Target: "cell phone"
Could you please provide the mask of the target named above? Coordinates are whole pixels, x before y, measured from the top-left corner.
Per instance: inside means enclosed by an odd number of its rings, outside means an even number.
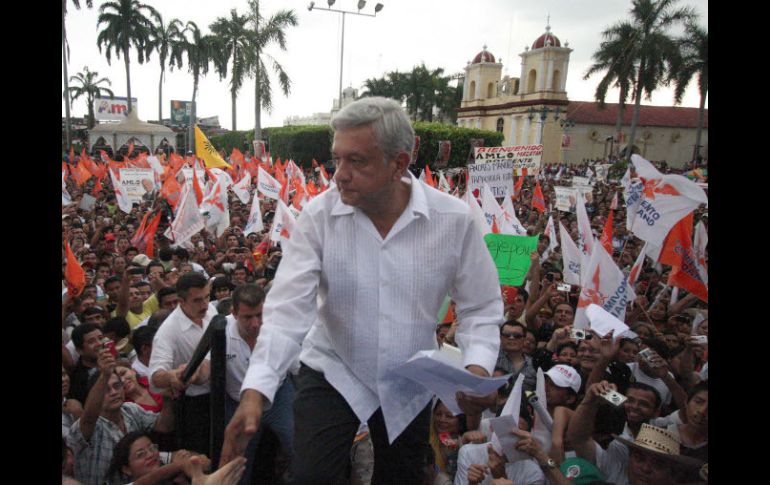
[[[600,395],[611,404],[616,407],[620,406],[628,399],[624,395],[614,390],[610,390]]]
[[[571,285],[567,283],[558,283],[557,286],[557,290],[559,291],[566,292],[570,292],[571,290]]]
[[[576,329],[572,328],[570,332],[570,337],[574,339],[580,340],[584,340],[586,337],[586,333],[584,330],[580,329]]]
[[[692,337],[696,343],[699,345],[704,345],[708,344],[708,337],[704,335],[696,335]]]

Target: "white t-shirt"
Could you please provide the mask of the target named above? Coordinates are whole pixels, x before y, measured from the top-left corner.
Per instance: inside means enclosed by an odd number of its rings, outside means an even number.
[[[661,397],[662,407],[668,406],[672,399],[672,394],[663,380],[658,378],[651,377],[644,373],[637,362],[627,363],[636,381],[649,385],[657,390]],[[674,376],[669,371],[669,375],[673,380]]]
[[[506,477],[517,485],[543,485],[547,482],[545,475],[538,464],[534,459],[528,459],[505,464]],[[471,464],[487,464],[488,460],[487,443],[476,444],[472,443],[462,446],[458,452],[457,471],[455,475],[454,485],[468,485],[468,470]],[[481,484],[488,485],[492,482],[491,474],[487,474]]]
[[[132,363],[132,367],[136,372],[139,377],[143,376],[150,377],[150,370],[148,366],[145,366],[137,357]]]
[[[680,410],[676,410],[668,416],[655,418],[650,420],[649,424],[660,428],[667,428],[672,424],[676,426],[683,424],[680,414]]]

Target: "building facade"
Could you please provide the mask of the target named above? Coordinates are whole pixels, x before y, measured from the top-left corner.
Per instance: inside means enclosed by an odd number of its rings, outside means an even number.
[[[620,135],[614,134],[618,105],[608,103],[601,110],[596,102],[570,101],[567,96],[566,84],[571,48],[552,34],[550,26],[546,26],[546,31],[521,53],[521,69],[519,77],[502,76],[503,66],[485,46],[466,66],[461,106],[458,110],[457,126],[502,132],[504,136],[503,146],[543,144],[543,163],[580,163],[585,159],[605,158],[626,148],[633,109],[633,105],[626,106]],[[642,106],[635,137],[634,151],[651,160],[666,160],[670,166],[681,166],[693,157],[698,115],[696,108]],[[701,155],[708,157],[708,118],[706,113],[701,139]]]

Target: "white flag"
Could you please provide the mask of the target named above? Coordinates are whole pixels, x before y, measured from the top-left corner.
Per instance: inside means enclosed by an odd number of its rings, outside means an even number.
[[[66,188],[66,170],[62,169],[62,205],[68,205],[73,202],[72,201],[71,197]]]
[[[527,234],[526,229],[517,218],[513,204],[512,199],[507,192],[507,187],[506,190],[506,194],[503,201],[502,208],[506,223],[513,228],[513,232],[504,232],[507,234],[526,236]]]
[[[132,208],[132,204],[126,193],[124,191],[112,170],[108,170],[110,175],[113,186],[118,204],[120,210],[126,213],[130,213]]]
[[[438,189],[443,192],[447,194],[451,192],[451,187],[448,181],[444,175],[443,171],[439,171],[439,174]]]
[[[281,184],[260,166],[258,169],[258,173],[257,190],[267,197],[277,200],[280,200],[280,196]]]
[[[699,221],[695,228],[693,249],[695,258],[695,262],[702,280],[708,286],[708,274],[706,262],[706,248],[708,244],[708,236],[706,228],[702,221]]]
[[[216,167],[209,169],[209,173],[214,176],[213,182],[218,181],[220,177],[223,177],[225,181],[225,189],[229,189],[233,184],[232,177],[228,173],[221,169]]]
[[[484,213],[484,215],[490,227],[492,226],[493,220],[497,221],[498,228],[500,233],[516,235],[511,226],[506,223],[506,218],[503,210],[497,202],[491,190],[486,184],[484,184],[481,191],[482,196],[481,198],[482,202],[481,207]]]
[[[613,210],[618,210],[618,194],[619,193],[615,192],[612,200],[610,208]]]
[[[290,159],[285,168],[285,174],[289,179],[290,183],[295,177],[300,179],[304,188],[306,185],[306,181],[305,176],[301,168],[298,167],[293,160]]]
[[[672,227],[701,204],[706,204],[708,199],[703,189],[685,177],[671,174],[663,175],[648,161],[637,155],[632,155],[631,159],[640,181],[643,186],[638,204],[633,212],[630,205],[627,210],[632,215],[631,224],[629,228],[637,237],[654,245],[661,246]]]
[[[563,263],[563,277],[565,282],[574,285],[581,285],[581,268],[583,264],[584,256],[577,247],[561,221],[559,223],[560,241]]]
[[[226,179],[223,177],[218,177],[216,182],[210,191],[203,198],[200,209],[203,214],[207,214],[206,227],[213,228],[217,236],[220,236],[229,225],[229,211],[227,199]],[[222,228],[223,222],[227,224]]]
[[[147,157],[147,161],[157,177],[160,177],[164,172],[164,168],[161,164],[158,158],[153,155]]]
[[[249,199],[249,191],[251,184],[251,176],[248,171],[244,171],[243,176],[240,181],[232,185],[231,189],[243,204],[247,204]]]
[[[282,242],[289,240],[295,224],[295,218],[291,211],[283,201],[279,200],[276,209],[270,234],[270,240],[275,243]]]
[[[172,238],[176,247],[182,244],[205,227],[205,222],[198,208],[194,193],[190,188],[185,185],[182,189],[175,219],[170,226]]]
[[[590,257],[595,245],[592,230],[585,206],[585,201],[582,193],[579,189],[576,193],[576,213],[578,225],[578,240],[577,244],[582,253],[588,257]]]
[[[471,214],[475,224],[478,229],[480,234],[483,236],[491,232],[491,228],[485,216],[474,195],[469,191],[467,189],[462,199],[469,206]]]
[[[255,190],[253,197],[252,204],[248,220],[245,228],[243,232],[247,236],[252,233],[261,233],[264,229],[264,228],[260,206],[260,202],[258,198],[259,193]]]
[[[626,278],[601,244],[597,244],[594,248],[590,260],[582,272],[581,292],[578,301],[574,322],[575,328],[587,328],[589,320],[585,313],[586,309],[591,303],[601,306],[605,310],[623,322],[625,315],[626,307],[630,296]]]
[[[545,229],[544,234],[549,237],[549,245],[544,252],[541,259],[541,262],[544,262],[558,245],[557,236],[553,219],[552,215],[550,215]]]

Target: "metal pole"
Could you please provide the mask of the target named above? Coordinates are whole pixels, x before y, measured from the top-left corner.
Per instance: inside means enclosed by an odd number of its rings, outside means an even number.
[[[338,104],[338,109],[342,110],[342,94],[343,72],[344,47],[345,27],[345,16],[346,12],[342,12],[342,37],[341,42],[340,65],[339,93]]]
[[[212,327],[211,344],[210,404],[210,456],[213,464],[218,464],[226,426],[225,417],[225,406],[226,358],[226,319],[218,315],[209,323]]]

